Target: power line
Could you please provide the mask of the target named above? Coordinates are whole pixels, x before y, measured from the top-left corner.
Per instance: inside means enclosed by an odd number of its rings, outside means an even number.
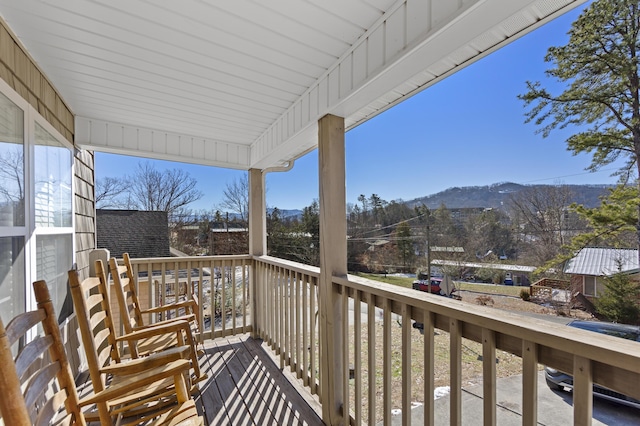
[[[589,174],[593,174],[595,172],[581,172],[583,173],[578,173],[560,176],[547,178],[543,178],[531,180],[530,181],[520,182],[520,184],[525,184],[537,182],[544,181],[559,179],[577,176],[580,176]],[[617,168],[609,168],[607,169],[601,169],[597,171],[611,171],[620,170]]]

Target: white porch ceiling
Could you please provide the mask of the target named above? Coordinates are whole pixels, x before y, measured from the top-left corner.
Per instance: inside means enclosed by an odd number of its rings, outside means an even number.
[[[191,0],[0,0],[0,14],[76,115],[75,144],[86,149],[239,169],[278,167],[317,147],[317,120],[327,113],[344,117],[347,128],[352,128],[381,112],[585,0],[237,0],[229,1]]]

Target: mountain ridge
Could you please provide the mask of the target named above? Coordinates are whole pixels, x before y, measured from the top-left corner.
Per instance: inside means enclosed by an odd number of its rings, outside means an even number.
[[[525,189],[536,187],[541,188],[559,186],[557,185],[526,185],[509,182],[504,182],[481,186],[452,187],[434,194],[409,200],[403,202],[411,207],[424,204],[431,209],[436,209],[443,204],[449,209],[462,208],[491,208],[504,209],[506,203],[511,195]],[[573,195],[571,201],[592,208],[600,206],[600,198],[608,193],[608,189],[616,186],[611,184],[564,184],[560,186],[569,188]]]

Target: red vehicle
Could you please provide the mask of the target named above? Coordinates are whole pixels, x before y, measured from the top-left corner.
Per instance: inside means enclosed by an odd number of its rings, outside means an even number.
[[[414,281],[412,285],[413,289],[426,292],[429,292],[433,294],[440,294],[441,288],[442,278],[438,278],[432,277],[430,281],[431,283],[431,287],[429,290],[429,283],[427,280],[426,274],[419,274],[418,279]]]
[[[421,273],[417,274],[417,279],[413,283],[412,287],[416,290],[427,292],[448,297],[457,298],[453,293],[456,291],[454,284],[449,277],[444,278],[440,277],[431,277],[429,281],[426,273]]]
[[[443,286],[443,278],[437,277],[431,277],[429,281],[426,273],[419,273],[416,280],[412,284],[413,289],[452,298],[460,299],[459,297],[453,294],[456,290],[452,282],[448,276],[446,281]],[[412,326],[420,331],[422,335],[424,332],[424,324],[419,322],[414,322]]]

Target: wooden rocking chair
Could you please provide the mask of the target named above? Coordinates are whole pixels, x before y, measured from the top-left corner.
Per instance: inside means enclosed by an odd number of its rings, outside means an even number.
[[[135,286],[135,281],[129,254],[124,252],[121,266],[114,257],[109,260],[110,271],[113,278],[114,282],[120,282],[120,287],[123,291],[117,293],[118,297],[118,302],[122,306],[123,302],[127,307],[127,313],[122,313],[122,319],[125,324],[126,331],[126,324],[130,324],[131,330],[145,326],[144,315],[168,313],[162,317],[167,318],[169,312],[174,311],[179,312],[184,311],[184,313],[173,318],[170,320],[180,319],[189,320],[195,333],[197,332],[200,322],[199,314],[200,314],[197,296],[192,293],[189,299],[180,302],[177,298],[178,291],[176,289],[176,300],[170,303],[155,307],[146,309],[141,308]]]
[[[80,407],[84,405],[113,406],[111,400],[131,401],[137,389],[151,386],[160,379],[173,378],[179,404],[163,412],[162,416],[151,422],[145,420],[145,424],[188,425],[202,425],[202,420],[187,392],[182,372],[188,367],[188,361],[180,360],[130,378],[110,387],[103,391],[80,401],[64,348],[47,286],[44,281],[38,281],[33,284],[38,306],[37,310],[18,315],[5,327],[0,319],[0,411],[4,424],[13,426],[42,425],[86,425],[87,421]],[[26,334],[40,324],[44,333],[27,343]],[[109,415],[100,419],[103,425],[113,424]],[[14,359],[12,347],[16,349],[17,355]]]
[[[160,367],[178,361],[186,365],[184,373],[189,378],[189,370],[197,360],[188,322],[183,321],[164,326],[160,326],[117,337],[113,325],[102,260],[96,262],[97,277],[90,277],[80,282],[77,272],[73,270],[69,271],[69,279],[72,296],[84,347],[94,392],[99,393],[103,392],[109,380],[116,383],[131,375],[138,377],[147,369]],[[103,406],[99,417],[118,415],[122,411],[135,412],[135,405],[140,405],[140,412],[148,411],[148,401],[157,401],[157,406],[175,404],[176,387],[169,381],[165,380],[138,393],[137,402],[117,401],[118,406],[107,406],[108,414]],[[167,336],[177,342],[173,347],[149,356],[138,358],[136,348],[138,341],[153,340],[157,339],[164,340]],[[121,342],[129,342],[133,359],[124,360],[117,345]]]
[[[192,299],[143,310],[140,306],[135,287],[135,282],[128,252],[123,254],[123,265],[118,265],[117,260],[113,257],[109,259],[110,271],[119,305],[122,323],[126,334],[134,333],[152,327],[163,326],[177,322],[188,321],[193,335],[198,332],[198,316],[199,310],[196,300]],[[137,347],[138,354],[142,355],[155,352],[175,345],[175,341],[155,339],[157,340],[140,342]],[[144,315],[165,312],[184,309],[185,314],[174,318],[150,324],[145,324],[143,319]],[[198,382],[207,378],[207,374],[202,374],[199,368],[194,367],[194,381]],[[204,350],[196,351],[195,354],[203,354]]]

